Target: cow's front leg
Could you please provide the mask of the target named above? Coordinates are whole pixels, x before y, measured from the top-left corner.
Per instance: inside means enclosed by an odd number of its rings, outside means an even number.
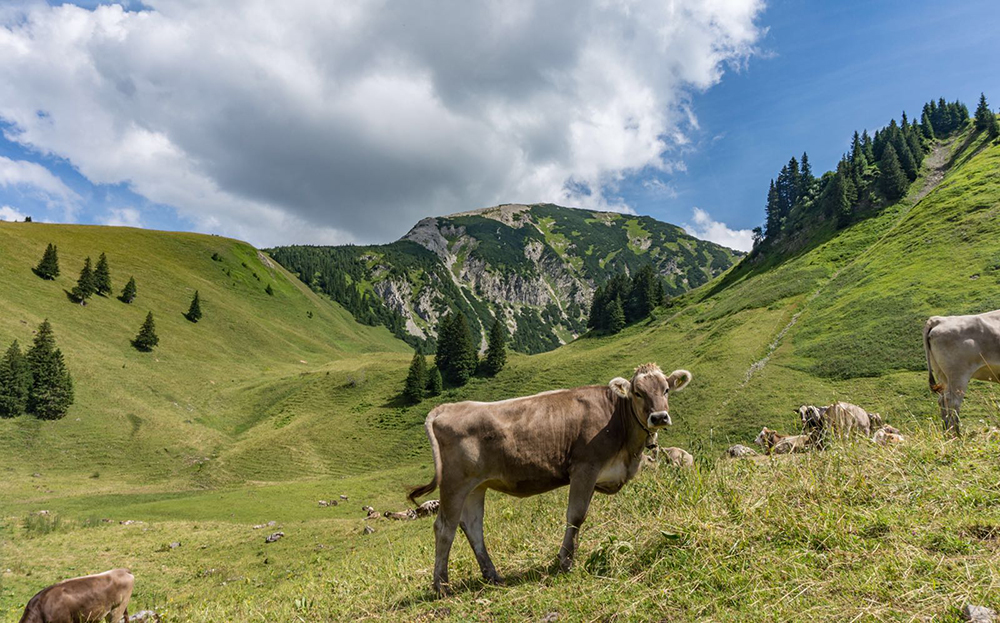
[[[567,513],[567,524],[563,542],[558,555],[561,570],[565,572],[571,569],[576,548],[578,533],[586,517],[596,484],[596,472],[589,471],[576,474],[571,477],[568,508]]]

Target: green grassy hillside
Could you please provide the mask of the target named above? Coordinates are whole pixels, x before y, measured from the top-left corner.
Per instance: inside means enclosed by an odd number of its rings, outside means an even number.
[[[274,262],[245,243],[219,237],[118,228],[53,225],[34,223],[0,223],[0,272],[4,286],[0,302],[0,344],[5,348],[15,338],[26,348],[38,323],[48,317],[75,381],[76,402],[63,420],[45,423],[29,416],[0,421],[0,456],[21,477],[35,472],[59,475],[99,489],[103,478],[147,484],[170,479],[200,482],[204,464],[233,449],[233,443],[250,423],[267,411],[273,393],[262,388],[288,385],[287,380],[334,362],[378,360],[385,353],[405,353],[407,348],[384,329],[358,325],[342,308],[316,295]],[[129,306],[114,298],[93,297],[85,307],[72,303],[67,296],[87,255],[95,259],[103,251],[109,257],[116,297],[130,276],[136,279],[139,297]],[[129,346],[148,310],[154,312],[160,344],[152,353],[142,353]],[[62,274],[54,281],[41,280],[31,272],[48,242],[58,245]],[[200,292],[204,317],[195,325],[183,317],[195,289]],[[252,466],[245,464],[242,478],[253,476]],[[12,485],[6,477],[1,489]],[[274,296],[264,292],[269,283]]]
[[[15,620],[28,596],[54,579],[127,564],[138,574],[134,603],[176,620],[539,619],[555,611],[564,620],[776,620],[925,619],[954,620],[963,602],[999,605],[997,536],[1000,532],[1000,440],[980,431],[999,422],[1000,386],[974,382],[962,411],[970,436],[958,441],[941,438],[935,400],[927,387],[919,328],[930,313],[967,313],[1000,307],[1000,146],[968,132],[936,146],[906,198],[840,232],[822,231],[792,256],[734,271],[616,336],[580,339],[541,356],[514,355],[502,373],[408,408],[395,401],[409,360],[405,354],[348,354],[365,340],[304,364],[257,353],[232,391],[216,389],[211,375],[187,372],[186,383],[204,389],[200,420],[164,408],[157,418],[178,443],[216,449],[209,461],[193,462],[168,483],[143,484],[153,465],[175,465],[176,458],[134,455],[136,478],[117,482],[74,475],[71,452],[114,463],[101,449],[74,450],[72,436],[45,432],[52,469],[41,469],[24,448],[36,422],[0,423],[20,440],[0,463],[7,470],[0,536],[0,620]],[[670,398],[674,426],[661,435],[660,444],[686,446],[697,458],[695,471],[679,474],[665,468],[645,472],[616,496],[598,496],[581,536],[578,568],[568,575],[550,574],[563,527],[566,489],[522,501],[491,494],[487,501],[486,538],[508,587],[483,586],[466,542],[455,540],[451,577],[459,585],[456,597],[436,601],[430,593],[433,542],[430,521],[374,522],[375,534],[363,536],[362,503],[393,511],[404,507],[404,486],[430,477],[430,452],[422,431],[423,418],[439,401],[500,399],[558,387],[605,382],[648,360],[693,371],[691,387]],[[784,461],[734,462],[718,458],[731,442],[749,443],[762,425],[792,432],[799,403],[826,404],[839,398],[863,405],[903,430],[908,443],[892,449],[861,443]],[[80,338],[60,324],[90,311],[53,298],[67,318],[52,317],[61,346]],[[256,525],[272,519],[287,536],[268,546]],[[191,291],[176,296],[177,332],[199,329],[180,318]],[[315,501],[344,494],[351,499],[333,508],[320,508]],[[42,235],[27,254],[29,266],[47,242]],[[215,294],[201,286],[208,321]],[[62,426],[84,426],[85,417],[71,413]],[[142,358],[123,349],[128,371]],[[184,397],[195,393],[182,384],[171,390]],[[49,287],[28,272],[26,285]],[[145,310],[135,309],[127,338]],[[128,527],[101,519],[145,521]],[[54,520],[29,515],[47,509]],[[125,429],[114,448],[127,446]]]

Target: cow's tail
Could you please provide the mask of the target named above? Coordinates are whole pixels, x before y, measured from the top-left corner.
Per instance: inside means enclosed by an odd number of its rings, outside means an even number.
[[[923,340],[929,376],[928,378],[931,391],[935,393],[941,393],[944,387],[936,381],[934,374],[932,359],[932,355],[929,340],[929,334],[932,329],[938,325],[938,317],[931,317],[925,324],[923,331]]]
[[[412,504],[417,504],[417,498],[421,497],[431,492],[436,489],[441,480],[442,466],[439,445],[433,427],[433,423],[437,416],[437,409],[430,412],[425,421],[425,428],[431,447],[434,464],[434,475],[430,483],[420,486],[412,487],[408,494],[408,498]]]

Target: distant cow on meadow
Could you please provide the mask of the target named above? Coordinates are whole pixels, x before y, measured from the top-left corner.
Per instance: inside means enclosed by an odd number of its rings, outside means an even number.
[[[468,402],[444,404],[431,411],[425,424],[433,455],[435,474],[430,483],[410,491],[411,502],[440,487],[440,510],[434,524],[436,555],[433,580],[435,590],[442,594],[448,591],[448,558],[457,527],[461,527],[471,545],[485,579],[496,583],[501,581],[485,546],[483,532],[483,513],[486,490],[491,489],[519,497],[539,494],[566,485],[570,486],[566,530],[558,558],[563,571],[571,568],[579,530],[586,516],[594,491],[615,494],[638,472],[644,448],[657,429],[672,423],[668,410],[668,393],[683,389],[692,379],[690,372],[678,369],[666,376],[654,363],[637,367],[631,381],[616,377],[609,384],[550,391],[535,395],[496,402]]]
[[[767,454],[785,454],[803,452],[807,451],[813,443],[810,435],[786,435],[778,433],[771,429],[764,427],[758,435],[755,441],[762,449]]]
[[[115,569],[106,572],[65,580],[44,589],[31,598],[27,605],[19,623],[74,623],[104,621],[111,623],[118,623],[123,618],[128,619],[127,608],[134,587],[134,578],[128,569]]]
[[[820,441],[828,435],[833,435],[843,437],[853,433],[857,433],[869,436],[882,425],[881,416],[877,413],[870,413],[859,406],[844,402],[838,401],[830,405],[822,407],[818,407],[811,405],[802,405],[796,411],[800,416],[803,432]]]
[[[692,455],[685,450],[677,447],[668,447],[662,449],[662,452],[666,457],[667,462],[671,465],[678,467],[693,467],[694,463],[694,459]]]
[[[938,399],[945,430],[959,435],[959,412],[969,381],[973,379],[1000,382],[1000,310],[976,315],[950,316],[934,316],[928,319],[923,329],[923,337],[931,390],[940,395]]]

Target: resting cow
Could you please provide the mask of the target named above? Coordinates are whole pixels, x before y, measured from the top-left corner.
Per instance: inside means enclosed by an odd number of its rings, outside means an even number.
[[[35,595],[28,603],[19,623],[74,623],[105,620],[112,623],[117,623],[124,617],[128,621],[127,608],[133,590],[134,578],[128,569],[115,569],[106,572],[65,580],[44,589]]]
[[[667,462],[672,465],[678,467],[693,467],[694,463],[694,460],[692,455],[683,449],[675,447],[668,447],[661,450],[666,456]]]
[[[540,394],[491,403],[467,402],[440,405],[428,415],[425,425],[433,454],[435,475],[429,484],[413,489],[408,497],[412,501],[440,487],[440,510],[434,524],[435,546],[434,589],[442,594],[448,591],[448,558],[457,527],[461,527],[471,545],[485,580],[500,583],[500,578],[488,554],[483,538],[483,515],[485,492],[491,489],[519,497],[543,493],[566,485],[570,486],[566,530],[558,558],[562,569],[570,570],[575,552],[577,535],[587,513],[594,491],[616,494],[639,470],[642,452],[655,430],[672,423],[668,409],[668,392],[682,389],[691,381],[691,373],[680,369],[666,376],[654,363],[638,367],[631,381],[617,377],[608,384],[544,392]]]
[[[823,407],[817,407],[810,405],[802,405],[795,411],[799,414],[802,424],[803,432],[821,440],[830,434],[843,437],[855,432],[868,436],[883,424],[879,413],[870,413],[859,406],[844,402],[837,401],[831,405]]]
[[[807,451],[812,444],[812,438],[808,435],[784,435],[766,427],[764,427],[758,435],[755,441],[762,449],[766,454],[783,454]]]
[[[923,336],[931,390],[939,395],[938,399],[945,430],[954,434],[959,435],[959,412],[969,381],[973,379],[1000,382],[1000,310],[976,315],[932,317],[924,325]]]

